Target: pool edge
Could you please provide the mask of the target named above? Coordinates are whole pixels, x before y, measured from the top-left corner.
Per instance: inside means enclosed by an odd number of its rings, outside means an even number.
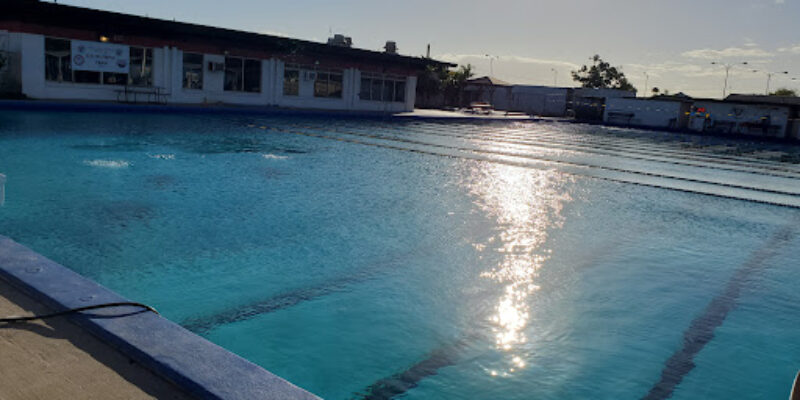
[[[88,315],[73,315],[71,320],[93,335],[153,372],[199,398],[216,399],[250,399],[257,398],[280,399],[320,399],[313,394],[226,350],[158,315],[131,307],[102,310]],[[0,278],[40,302],[57,310],[110,302],[129,301],[97,283],[43,256],[5,236],[0,235]],[[121,314],[128,314],[117,318],[110,317]]]

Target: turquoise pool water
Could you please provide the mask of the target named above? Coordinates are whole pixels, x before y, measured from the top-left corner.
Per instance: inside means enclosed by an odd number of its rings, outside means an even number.
[[[797,263],[800,258],[800,166],[733,151],[721,146],[759,147],[739,142],[630,130],[555,123],[441,123],[223,114],[145,114],[0,111],[0,173],[7,175],[5,204],[0,209],[0,232],[134,300],[152,304],[171,320],[325,398],[486,399],[643,398],[785,398],[800,364]]]

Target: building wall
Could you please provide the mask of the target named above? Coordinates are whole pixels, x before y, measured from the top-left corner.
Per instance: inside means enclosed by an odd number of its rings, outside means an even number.
[[[686,113],[689,107],[687,103],[676,101],[665,101],[630,98],[607,98],[605,103],[604,122],[608,124],[669,129],[685,129],[687,120]]]
[[[787,139],[800,140],[800,119],[790,119],[788,128],[787,133]]]
[[[470,101],[480,101],[489,103],[497,110],[522,112],[533,115],[558,117],[566,115],[568,89],[564,88],[519,85],[505,86],[470,85],[466,90]]]
[[[688,129],[693,131],[726,134],[733,134],[780,138],[787,138],[789,115],[789,108],[782,106],[742,104],[710,101],[696,101],[689,117]]]
[[[209,62],[224,63],[225,54],[203,54],[203,89],[188,89],[183,87],[183,50],[175,47],[153,47],[153,88],[134,89],[140,91],[152,91],[158,88],[162,101],[175,104],[227,104],[261,106],[275,106],[291,108],[391,112],[413,111],[416,89],[416,76],[405,77],[405,102],[368,101],[359,99],[360,85],[360,70],[353,68],[343,69],[342,98],[323,98],[314,96],[314,81],[304,78],[302,72],[299,84],[299,96],[288,96],[283,94],[284,61],[273,58],[261,60],[261,91],[252,93],[224,90],[225,71],[210,71],[207,67]],[[43,99],[101,101],[119,101],[124,99],[123,86],[102,84],[46,81],[45,76],[45,39],[43,35],[11,32],[9,36],[9,48],[19,51],[21,62],[21,92],[30,98]],[[136,100],[143,101],[156,98],[140,94]],[[133,100],[133,96],[129,95],[128,100]]]
[[[512,89],[512,108],[516,111],[520,111],[541,116],[559,117],[566,115],[568,89],[564,88],[537,86],[514,86]]]

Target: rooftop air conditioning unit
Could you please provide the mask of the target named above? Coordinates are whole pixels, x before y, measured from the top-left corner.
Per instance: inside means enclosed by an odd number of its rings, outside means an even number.
[[[352,47],[352,37],[347,37],[341,34],[335,34],[334,36],[328,39],[327,44],[330,45],[342,47]]]
[[[395,41],[387,41],[384,47],[386,53],[389,54],[397,54],[397,46]]]
[[[208,70],[212,72],[215,72],[224,71],[225,67],[224,63],[218,62],[209,62],[208,65]]]

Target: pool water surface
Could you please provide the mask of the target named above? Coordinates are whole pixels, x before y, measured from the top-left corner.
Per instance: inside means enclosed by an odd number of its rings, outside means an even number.
[[[660,399],[785,398],[800,364],[797,263],[800,258],[800,165],[718,150],[736,141],[562,123],[462,123],[226,114],[101,113],[0,111],[0,173],[7,175],[5,204],[0,209],[1,233],[131,299],[155,306],[165,317],[324,398],[487,399],[643,398]]]

